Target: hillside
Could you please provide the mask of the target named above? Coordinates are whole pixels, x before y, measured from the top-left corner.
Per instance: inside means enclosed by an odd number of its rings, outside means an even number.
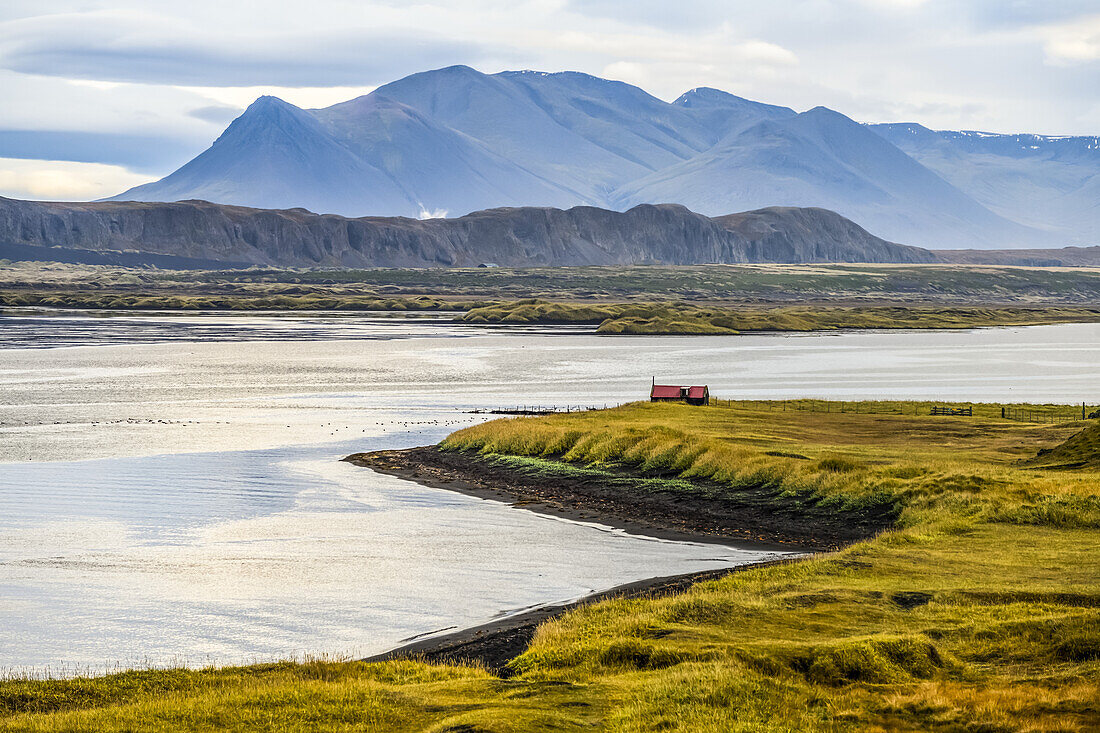
[[[1006,248],[1052,246],[1086,242],[1096,233],[1093,213],[1075,211],[1095,187],[1081,173],[1098,168],[1100,149],[1078,149],[1070,180],[1038,158],[1023,159],[1010,175],[1042,190],[1062,187],[1064,206],[1047,211],[1053,222],[1005,200],[980,177],[960,176],[888,129],[863,125],[822,106],[803,112],[747,100],[716,89],[696,88],[669,103],[628,84],[574,72],[509,71],[488,75],[462,65],[415,74],[382,86],[368,95],[323,109],[304,110],[272,97],[261,97],[242,114],[208,150],[165,178],[121,193],[113,200],[168,201],[196,199],[263,208],[301,208],[349,216],[455,216],[500,206],[593,206],[621,210],[640,204],[677,203],[709,216],[770,206],[824,207],[861,222],[885,238],[935,248]]]
[[[486,262],[508,266],[737,263],[742,262],[934,262],[936,255],[922,249],[886,242],[833,212],[820,209],[772,208],[712,219],[675,205],[641,205],[622,213],[586,206],[565,210],[535,207],[491,209],[452,219],[369,218],[351,219],[334,215],[318,215],[303,209],[265,210],[192,201],[173,203],[39,203],[0,198],[0,242],[22,246],[61,247],[60,258],[69,250],[128,251],[220,262],[289,266],[404,267],[475,266]]]
[[[1100,136],[1047,136],[1027,134],[1001,134],[973,131],[934,131],[917,124],[871,125],[874,131],[953,185],[966,192],[989,210],[1024,224],[1050,232],[1064,244],[1095,245],[1100,241]]]
[[[1029,461],[1028,464],[1056,468],[1100,468],[1100,423],[1093,423],[1056,446],[1050,449],[1041,450],[1037,456]]]
[[[1010,265],[1032,267],[1100,267],[1100,245],[1090,247],[1068,247],[1056,249],[982,250],[942,250],[935,252],[941,260],[952,263],[982,265]]]

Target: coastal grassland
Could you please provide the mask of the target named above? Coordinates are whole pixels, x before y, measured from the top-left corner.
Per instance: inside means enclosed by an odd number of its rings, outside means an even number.
[[[808,306],[738,307],[713,308],[684,303],[657,303],[595,304],[524,300],[471,307],[456,319],[465,323],[542,324],[562,323],[595,325],[598,334],[667,335],[727,335],[758,331],[806,332],[846,329],[953,329],[996,326],[1015,326],[1100,321],[1100,307],[1002,307],[875,306],[841,307],[824,305]]]
[[[460,293],[471,297],[520,299],[532,297],[593,300],[739,300],[747,298],[772,301],[853,298],[868,298],[991,303],[1028,297],[1065,303],[1094,301],[1100,289],[1100,269],[1072,268],[946,265],[798,264],[677,265],[501,268],[447,268],[413,269],[387,268],[334,270],[252,268],[248,270],[162,273],[156,276],[163,282],[200,284],[205,282],[238,283],[291,283],[302,286],[351,285],[407,294]]]
[[[0,307],[199,312],[204,311],[398,312],[451,313],[453,322],[471,325],[556,325],[589,326],[594,333],[608,335],[733,335],[749,332],[804,332],[849,329],[958,329],[984,327],[1100,322],[1100,307],[1064,306],[1024,307],[1002,306],[979,307],[957,306],[833,306],[703,307],[687,303],[625,303],[603,304],[538,300],[490,301],[451,299],[444,296],[386,296],[345,293],[332,294],[288,292],[273,288],[270,293],[187,294],[80,291],[16,292],[0,290]]]
[[[922,526],[934,520],[1024,522],[1042,507],[1063,526],[1100,529],[1100,485],[1092,472],[1026,470],[1024,465],[1043,448],[1081,440],[1082,421],[1037,425],[1000,419],[1001,405],[975,404],[973,417],[929,416],[929,403],[901,402],[859,403],[864,412],[855,412],[856,403],[834,403],[833,411],[798,410],[806,401],[734,403],[719,401],[705,408],[655,403],[636,403],[615,409],[541,417],[498,420],[459,430],[440,443],[443,450],[475,452],[488,456],[522,456],[594,468],[616,466],[645,475],[701,480],[699,491],[735,492],[767,486],[777,495],[812,504],[847,509],[891,504],[899,507],[898,527]],[[1077,415],[1081,407],[1045,405],[1035,408]],[[698,484],[679,482],[689,490]]]
[[[81,265],[14,263],[0,266],[0,307],[68,308],[108,310],[444,312],[461,324],[567,324],[590,328],[598,334],[733,334],[757,331],[810,331],[843,329],[956,328],[1100,321],[1100,271],[1084,269],[925,265],[748,265],[543,268],[314,270],[258,268],[218,271],[172,271]]]
[[[124,292],[50,291],[33,293],[0,291],[0,307],[35,307],[99,310],[212,311],[354,311],[377,312],[406,311],[458,311],[491,304],[482,302],[458,302],[426,296],[410,297],[381,297],[373,295],[340,294],[334,295],[273,292],[266,294],[199,294],[143,293],[139,294]]]
[[[762,264],[678,266],[657,265],[585,267],[374,269],[251,268],[235,270],[169,270],[25,262],[3,264],[0,260],[0,291],[25,292],[69,291],[183,295],[290,295],[404,297],[431,296],[446,299],[505,301],[532,299],[587,303],[684,302],[699,305],[781,303],[921,303],[931,305],[1094,305],[1100,293],[1100,269],[954,265]]]
[[[877,403],[860,412],[782,410],[767,404],[701,407],[643,403],[597,412],[499,420],[458,431],[442,447],[514,463],[520,470],[570,473],[621,471],[662,481],[662,490],[734,492],[767,484],[786,497],[838,508],[888,500],[899,506],[894,528],[843,549],[795,563],[737,573],[670,597],[623,599],[583,607],[542,626],[527,651],[511,663],[514,676],[502,680],[477,667],[423,665],[416,662],[279,664],[220,670],[139,672],[88,680],[0,682],[0,730],[308,730],[524,731],[528,730],[731,731],[1086,731],[1100,729],[1100,472],[1092,465],[1095,427],[1082,422],[1035,426],[1000,419],[999,406],[977,405],[974,417],[931,417],[914,404]],[[1040,448],[1054,467],[1033,465]]]

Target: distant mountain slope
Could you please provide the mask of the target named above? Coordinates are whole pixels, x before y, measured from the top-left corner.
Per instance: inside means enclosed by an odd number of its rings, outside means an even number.
[[[696,88],[669,104],[631,85],[574,72],[510,71],[487,75],[463,65],[410,75],[347,103],[307,111],[268,96],[256,101],[207,151],[164,179],[126,191],[113,200],[170,201],[197,198],[224,203],[273,208],[301,206],[326,214],[411,216],[446,212],[450,217],[492,207],[590,205],[623,210],[641,203],[674,202],[709,215],[767,206],[824,207],[856,219],[890,239],[937,247],[993,247],[1058,246],[1092,237],[1097,204],[1083,205],[1088,194],[1100,192],[1100,177],[1084,178],[1100,157],[1093,149],[1072,160],[1068,149],[1057,161],[1007,159],[1003,153],[966,152],[937,133],[910,135],[906,131],[863,126],[834,111],[818,108],[799,114],[788,108],[754,102],[712,88]],[[990,158],[989,176],[970,175],[972,160]],[[1049,207],[1017,205],[1028,196],[1050,200]],[[1051,191],[1073,194],[1054,202]]]
[[[871,129],[996,213],[1050,233],[1066,244],[1100,244],[1100,137],[1043,136],[1026,134],[1009,135],[970,131],[932,131],[917,123],[871,125]]]
[[[939,250],[934,253],[944,262],[963,264],[1008,265],[1032,267],[1100,267],[1100,245],[1090,247],[1070,247],[1055,249],[980,250]]]
[[[413,213],[415,202],[391,177],[360,159],[334,139],[316,117],[275,97],[260,97],[203,153],[166,178],[127,191],[125,197],[130,200],[168,201],[199,199],[261,207],[286,208],[298,206],[327,210],[378,209]]]
[[[494,152],[473,138],[438,123],[412,108],[377,93],[311,112],[332,138],[362,161],[385,174],[416,205],[412,211],[395,208],[378,210],[415,216],[423,212],[465,213],[483,206],[485,201],[493,201],[500,205],[568,205],[576,201],[576,193],[537,176]],[[353,206],[341,210],[355,211]]]
[[[39,203],[0,198],[0,242],[23,246],[57,246],[60,260],[71,250],[126,251],[210,261],[292,266],[393,266],[412,267],[471,266],[488,262],[511,266],[554,265],[599,265],[653,263],[682,264],[753,262],[932,262],[937,258],[926,250],[894,244],[880,239],[833,212],[817,209],[770,209],[711,219],[676,205],[642,205],[621,213],[587,206],[563,209],[526,207],[487,210],[452,219],[368,218],[350,219],[334,215],[318,215],[302,209],[264,210],[194,201],[174,203]]]
[[[780,200],[799,206],[819,206],[835,210],[894,240],[909,236],[921,245],[952,246],[964,241],[990,247],[1006,241],[1034,241],[1029,232],[996,216],[869,130],[838,113],[820,107],[801,114],[760,122],[734,135],[705,154],[629,184],[617,192],[617,203],[624,206],[650,200],[684,201],[695,210],[710,216],[739,207],[758,208]]]
[[[691,111],[694,118],[710,131],[716,143],[722,143],[729,137],[764,119],[783,119],[795,116],[796,112],[790,108],[764,104],[748,100],[723,91],[707,87],[700,87],[685,93],[675,100],[672,105]]]

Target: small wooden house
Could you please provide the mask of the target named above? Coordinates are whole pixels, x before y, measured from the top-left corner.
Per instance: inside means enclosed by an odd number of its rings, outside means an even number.
[[[681,402],[693,405],[709,405],[709,389],[708,385],[696,386],[657,385],[654,380],[651,389],[650,402]]]

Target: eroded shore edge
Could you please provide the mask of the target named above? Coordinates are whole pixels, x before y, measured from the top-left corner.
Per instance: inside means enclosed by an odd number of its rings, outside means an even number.
[[[720,578],[732,573],[800,561],[818,551],[832,549],[862,537],[829,537],[826,542],[808,541],[808,537],[793,538],[787,533],[769,533],[757,527],[723,532],[731,525],[716,525],[705,520],[697,526],[685,526],[678,517],[656,514],[662,508],[634,502],[607,507],[599,491],[594,491],[597,507],[587,503],[593,495],[569,492],[546,492],[540,482],[518,475],[503,480],[500,471],[485,471],[486,464],[471,456],[440,451],[434,446],[354,454],[342,460],[429,487],[446,489],[481,498],[507,502],[515,506],[557,518],[601,524],[636,534],[670,540],[712,543],[764,552],[783,552],[789,555],[730,567],[640,580],[598,592],[571,602],[541,606],[470,628],[424,635],[363,661],[384,661],[406,657],[441,663],[474,662],[506,677],[510,672],[507,664],[525,651],[539,624],[585,605],[615,598],[655,597],[683,592],[696,583]]]
[[[511,676],[508,663],[526,650],[540,624],[578,608],[605,600],[622,598],[657,597],[681,593],[697,583],[721,578],[733,573],[795,562],[804,559],[809,554],[798,554],[719,569],[644,579],[592,594],[568,603],[548,604],[473,627],[448,632],[423,635],[386,652],[363,659],[367,662],[378,662],[399,659],[417,659],[434,663],[478,663],[502,677]]]

